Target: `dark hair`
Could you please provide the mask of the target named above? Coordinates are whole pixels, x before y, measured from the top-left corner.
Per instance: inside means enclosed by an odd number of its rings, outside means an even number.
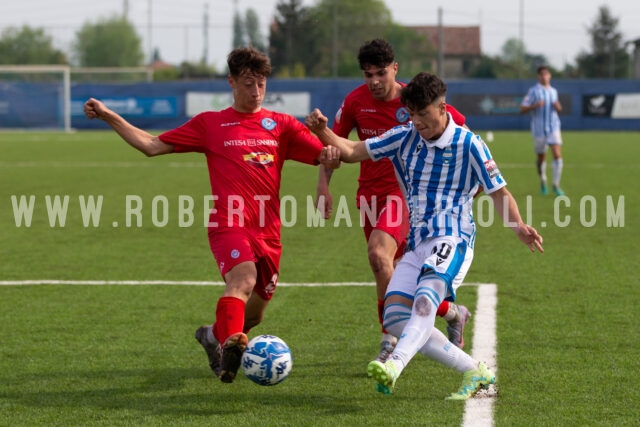
[[[395,58],[393,48],[386,40],[380,39],[375,39],[366,42],[361,46],[358,55],[358,59],[360,67],[363,71],[368,66],[374,66],[382,68],[387,66],[394,62]]]
[[[239,47],[230,52],[227,58],[227,62],[229,70],[231,76],[236,77],[248,73],[266,77],[268,77],[271,73],[272,68],[268,57],[263,53],[252,47]]]
[[[446,96],[447,86],[440,78],[433,74],[422,72],[412,78],[412,79],[401,91],[401,99],[402,104],[414,111],[418,111],[423,109],[438,99]]]
[[[550,71],[549,67],[545,65],[542,65],[537,67],[537,74],[540,74],[542,71],[547,70],[545,71]]]

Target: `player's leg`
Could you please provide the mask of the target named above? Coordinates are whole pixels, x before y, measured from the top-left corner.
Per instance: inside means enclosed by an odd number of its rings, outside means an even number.
[[[406,325],[410,319],[414,296],[416,289],[416,277],[419,273],[422,262],[416,257],[414,252],[408,252],[397,264],[388,287],[385,299],[384,324],[385,329],[395,336],[400,337]],[[376,380],[376,390],[388,395],[392,390],[399,373],[395,369],[395,365],[389,359],[385,362],[377,359],[369,363],[367,370],[369,376]]]
[[[558,196],[564,195],[564,193],[560,187],[560,182],[562,174],[563,166],[563,161],[562,157],[561,150],[562,143],[558,131],[558,135],[554,137],[553,142],[549,144],[550,149],[553,157],[552,166],[552,184],[554,193]]]
[[[216,321],[213,326],[213,332],[216,338],[221,344],[222,349],[219,376],[222,382],[228,383],[233,382],[241,362],[242,355],[248,343],[248,336],[244,333],[246,308],[257,279],[257,270],[254,262],[243,262],[232,268],[225,276],[226,288],[218,302],[216,313]]]
[[[399,246],[408,230],[408,226],[402,216],[404,212],[402,208],[404,204],[402,196],[390,195],[378,199],[376,195],[366,201],[367,205],[375,208],[374,215],[366,215],[362,209],[363,229],[367,242],[368,260],[376,283],[377,311],[382,333],[379,352],[377,360],[384,361],[393,350],[396,342],[396,337],[386,331],[383,325],[383,314],[385,294],[394,269],[394,263]]]
[[[548,193],[547,179],[546,166],[546,152],[547,148],[546,139],[543,137],[534,137],[534,150],[536,154],[536,167],[537,173],[539,177],[540,183],[540,190],[542,195],[547,195]]]
[[[218,300],[216,308],[216,322],[212,325],[199,328],[196,332],[196,338],[204,348],[209,360],[210,368],[225,382],[231,382],[236,374],[230,375],[231,370],[225,364],[225,353],[230,354],[241,352],[248,341],[246,336],[243,332],[245,319],[245,308],[257,280],[256,259],[248,237],[242,230],[227,230],[223,232],[210,233],[210,246],[225,281],[225,289],[222,296]],[[232,360],[232,365],[237,362]],[[224,350],[228,347],[229,351]]]
[[[384,297],[394,269],[393,262],[397,247],[397,243],[390,235],[383,231],[374,229],[371,233],[367,242],[367,246],[369,263],[375,279],[376,287],[378,317],[382,328],[382,335],[380,347],[380,351],[377,358],[378,360],[385,361],[388,356],[392,351],[396,343],[396,338],[387,332],[382,324],[382,316],[384,305]]]

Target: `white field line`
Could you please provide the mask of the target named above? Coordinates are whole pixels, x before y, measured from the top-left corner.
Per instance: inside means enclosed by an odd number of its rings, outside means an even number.
[[[497,375],[497,347],[496,328],[497,284],[479,284],[478,289],[478,296],[476,310],[474,317],[473,346],[470,354],[475,360],[484,361]],[[489,390],[478,393],[475,398],[466,401],[462,427],[485,427],[494,425],[493,409],[497,393],[494,385]]]

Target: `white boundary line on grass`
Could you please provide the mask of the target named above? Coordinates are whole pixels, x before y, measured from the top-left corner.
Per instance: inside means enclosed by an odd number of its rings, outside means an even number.
[[[497,319],[496,313],[497,301],[497,284],[479,284],[478,289],[478,294],[474,324],[473,339],[473,346],[470,354],[475,360],[483,361],[497,374],[497,337],[496,333]],[[468,399],[465,404],[462,427],[485,427],[494,425],[493,408],[497,394],[494,385],[489,391],[478,393],[474,399]]]
[[[484,362],[497,373],[497,352],[496,326],[497,284],[464,283],[463,286],[477,286],[477,307],[474,316],[473,347],[470,355],[475,359]],[[224,281],[172,281],[96,280],[21,280],[19,281],[0,281],[0,286],[41,285],[181,285],[204,286],[224,286]],[[493,410],[496,394],[495,387],[486,392],[481,392],[473,399],[466,400],[462,427],[485,427],[494,425]],[[376,286],[371,282],[332,282],[328,283],[277,283],[282,287],[290,287],[294,286],[305,287]]]

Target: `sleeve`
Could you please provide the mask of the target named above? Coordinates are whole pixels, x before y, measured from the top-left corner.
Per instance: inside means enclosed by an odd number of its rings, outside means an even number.
[[[448,104],[446,106],[447,111],[451,114],[453,120],[457,125],[462,126],[464,125],[466,121],[466,117],[454,107]]]
[[[349,96],[347,96],[338,110],[334,118],[334,123],[332,129],[335,134],[341,137],[348,138],[351,132],[355,128],[356,124],[353,112],[352,103]]]
[[[471,139],[470,156],[470,165],[480,184],[483,188],[485,193],[489,194],[503,187],[507,184],[490,153],[489,149],[483,141],[476,134]]]
[[[284,115],[284,120],[287,124],[286,128],[282,135],[282,141],[286,147],[286,154],[285,158],[307,164],[316,165],[320,162],[317,160],[324,146],[316,136],[312,134],[310,130],[295,118],[292,116]]]
[[[159,135],[159,139],[163,142],[174,146],[174,152],[205,152],[204,141],[207,127],[204,112],[195,116],[181,126],[163,133]]]
[[[528,90],[528,91],[521,103],[521,106],[528,107],[532,105],[534,103],[535,99],[534,87],[533,87]]]
[[[370,138],[365,141],[366,148],[369,155],[372,160],[377,161],[386,158],[392,158],[398,155],[402,142],[407,132],[407,125],[403,126],[398,126],[391,129],[379,136]]]

